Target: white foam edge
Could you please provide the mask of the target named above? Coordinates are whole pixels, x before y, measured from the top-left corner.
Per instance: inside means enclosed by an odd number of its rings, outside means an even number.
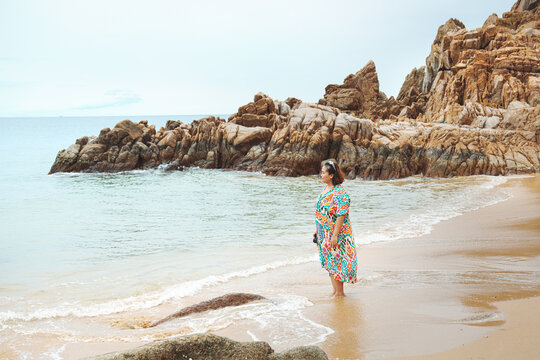
[[[299,329],[305,329],[307,323],[309,327],[320,330],[315,332],[310,331],[310,335],[315,335],[314,340],[304,345],[311,345],[319,343],[325,340],[334,330],[316,322],[308,318],[303,314],[303,310],[309,306],[313,306],[313,303],[306,297],[294,295],[284,295],[282,294],[278,296],[281,300],[269,302],[258,302],[241,305],[237,307],[214,310],[204,316],[197,316],[182,320],[182,326],[191,328],[190,333],[198,333],[218,330],[226,327],[238,321],[247,320],[255,321],[259,326],[259,330],[264,331],[269,328],[282,330],[277,333],[284,331],[283,324],[291,325],[291,322],[295,324],[299,321],[304,323]],[[278,344],[288,339],[264,338],[260,339],[251,331],[247,330],[249,336],[255,341],[266,341],[272,344]],[[178,323],[170,323],[171,330],[178,328]],[[270,335],[266,331],[264,335]]]
[[[49,350],[49,351],[43,354],[47,356],[47,357],[53,360],[61,360],[65,358],[62,355],[62,354],[65,350],[66,346],[66,343],[58,348]]]
[[[250,336],[253,341],[262,341],[256,337],[250,330],[247,330],[246,333]]]
[[[485,203],[475,206],[465,208],[434,215],[420,214],[413,214],[400,226],[390,231],[377,232],[360,238],[355,236],[356,244],[367,245],[379,242],[393,241],[401,239],[405,239],[422,236],[431,233],[435,225],[439,223],[465,214],[486,207],[511,199],[514,195],[510,193],[505,193],[501,198],[491,200]],[[521,178],[530,177],[530,175],[503,177],[486,176],[480,177],[487,178],[491,181],[476,185],[483,189],[492,189],[501,185],[507,182],[509,178]],[[418,224],[415,226],[411,227],[410,224]]]
[[[334,330],[305,317],[303,311],[306,307],[313,306],[312,302],[304,296],[278,294],[276,301],[256,302],[233,307],[229,307],[210,311],[204,315],[200,314],[179,320],[173,320],[166,326],[156,331],[134,332],[120,336],[103,335],[99,336],[76,334],[59,334],[64,341],[81,343],[98,342],[113,342],[121,340],[127,342],[149,342],[167,337],[179,335],[177,331],[180,327],[188,331],[181,335],[187,335],[223,329],[243,320],[251,320],[257,322],[262,335],[260,338],[250,330],[246,330],[253,341],[267,341],[273,346],[290,340],[286,333],[282,339],[278,335],[282,333],[278,329],[283,329],[283,324],[290,329],[298,329],[300,332],[308,327],[310,337],[309,342],[301,345],[313,345],[324,341]],[[27,332],[16,329],[17,333],[29,335],[35,333],[35,329]],[[265,338],[265,335],[271,335],[266,331],[269,327],[275,330],[273,336]],[[63,349],[59,349],[55,352],[60,354]],[[278,338],[274,338],[277,333]],[[51,355],[54,350],[50,350]]]
[[[87,305],[81,304],[78,302],[63,302],[60,306],[36,310],[29,313],[25,313],[10,311],[0,312],[0,324],[7,321],[19,320],[26,321],[40,320],[52,318],[72,316],[79,317],[90,317],[102,315],[108,315],[128,311],[147,309],[157,306],[170,300],[194,295],[204,288],[228,282],[236,278],[244,278],[286,266],[302,264],[317,261],[318,257],[315,253],[314,255],[307,257],[294,257],[288,260],[278,261],[220,275],[211,275],[201,279],[189,281],[168,287],[157,293],[132,296],[126,298],[113,300],[102,303]]]

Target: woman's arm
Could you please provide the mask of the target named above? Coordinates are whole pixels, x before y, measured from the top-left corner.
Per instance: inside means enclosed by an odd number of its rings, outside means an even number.
[[[345,218],[346,215],[342,215],[337,218],[336,221],[334,228],[332,237],[331,242],[332,247],[336,247],[337,245],[338,240],[338,236],[340,232],[342,226],[344,222]]]

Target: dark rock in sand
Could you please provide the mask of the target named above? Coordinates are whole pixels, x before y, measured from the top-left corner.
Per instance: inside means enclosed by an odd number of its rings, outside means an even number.
[[[242,305],[253,301],[266,299],[260,295],[245,293],[231,293],[233,294],[228,294],[184,308],[170,315],[165,318],[150,324],[148,327],[153,327],[172,319],[186,316],[193,313],[198,313],[210,310],[214,310],[226,307]]]
[[[190,359],[197,360],[201,359],[210,360],[236,360],[240,359],[255,360],[327,360],[328,358],[322,350],[314,346],[297,347],[281,353],[275,353],[267,342],[238,342],[219,336],[208,334],[194,334],[196,335],[177,337],[157,341],[126,352],[111,353],[95,357],[89,358],[86,360],[129,360],[185,360]]]

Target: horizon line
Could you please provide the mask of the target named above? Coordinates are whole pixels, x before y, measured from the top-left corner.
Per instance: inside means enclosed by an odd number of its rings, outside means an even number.
[[[227,115],[231,115],[234,113],[203,113],[199,114],[162,114],[164,115],[157,114],[153,114],[133,115],[135,114],[127,115],[48,115],[26,116],[0,116],[0,119],[12,119],[19,118],[17,119],[40,118],[77,118],[100,117],[144,117],[149,116],[147,117],[158,116],[212,116]]]

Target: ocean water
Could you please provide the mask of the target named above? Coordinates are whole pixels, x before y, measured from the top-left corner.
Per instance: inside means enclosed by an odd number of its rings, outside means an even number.
[[[161,306],[180,303],[187,298],[195,298],[210,290],[219,293],[229,282],[293,265],[317,261],[316,249],[310,240],[314,229],[313,209],[315,198],[323,187],[317,176],[293,178],[270,177],[257,173],[192,168],[177,172],[166,172],[159,169],[111,174],[47,174],[58,152],[83,135],[98,135],[101,128],[113,126],[124,117],[0,119],[3,140],[0,144],[0,297],[0,358],[63,358],[63,348],[71,342],[99,342],[111,336],[134,342],[163,337],[173,329],[166,326],[158,333],[150,333],[135,325],[115,326],[134,314],[151,313]],[[437,222],[504,200],[510,196],[497,186],[507,181],[502,177],[477,176],[451,179],[428,179],[417,177],[391,181],[347,180],[344,185],[351,197],[351,221],[358,246],[379,242],[393,242],[428,233]],[[312,304],[303,296],[285,295],[274,289],[272,303],[249,304],[236,311],[224,309],[207,316],[194,316],[184,325],[183,334],[223,328],[237,319],[249,319],[268,329],[265,340],[275,345],[302,332],[312,335],[311,344],[322,340],[333,331],[306,318],[301,311]],[[188,122],[203,116],[129,117],[135,121],[147,119],[158,128],[170,119]]]

